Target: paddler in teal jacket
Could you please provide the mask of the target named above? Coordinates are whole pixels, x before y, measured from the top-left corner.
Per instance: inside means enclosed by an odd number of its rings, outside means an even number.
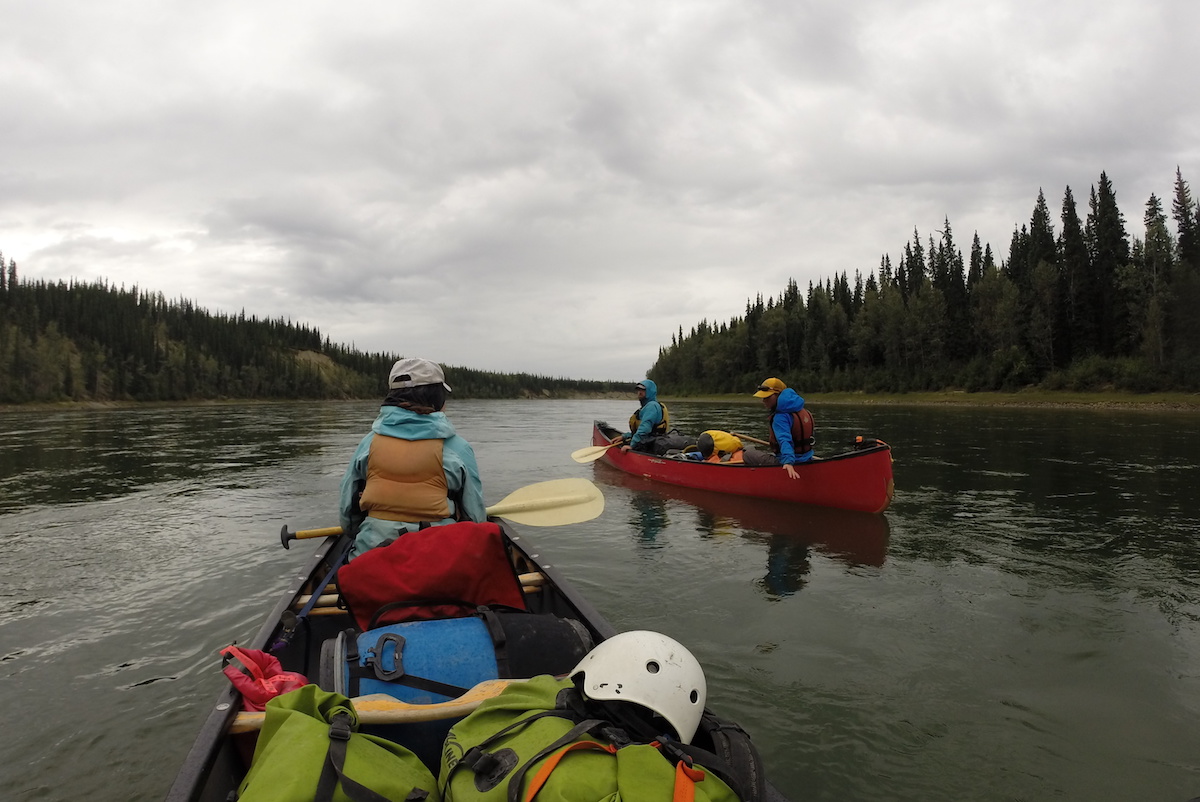
[[[630,418],[629,425],[631,430],[622,436],[629,443],[622,447],[622,451],[636,450],[653,452],[656,438],[669,430],[669,414],[665,406],[657,400],[657,387],[654,381],[647,379],[636,385],[640,407]]]
[[[468,520],[483,523],[487,516],[476,459],[471,444],[458,435],[442,410],[449,389],[440,366],[426,360],[410,358],[397,361],[389,374],[389,391],[372,426],[372,432],[362,439],[346,471],[341,484],[340,522],[345,532],[356,535],[351,559],[372,548],[389,543],[404,533],[428,526]]]

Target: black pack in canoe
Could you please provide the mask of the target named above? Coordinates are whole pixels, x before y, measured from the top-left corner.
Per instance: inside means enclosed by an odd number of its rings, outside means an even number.
[[[355,701],[362,732],[389,738],[413,751],[437,778],[440,741],[452,725],[505,686],[506,679],[549,673],[559,676],[568,673],[588,649],[618,633],[527,540],[502,520],[491,519],[505,558],[518,582],[527,617],[501,625],[509,634],[496,637],[494,620],[486,623],[490,636],[471,642],[481,652],[465,662],[489,665],[480,676],[490,676],[467,687],[460,673],[455,687],[455,672],[465,671],[461,653],[447,660],[400,637],[406,666],[425,675],[446,671],[430,688],[408,688],[388,699],[377,694],[364,678],[362,687],[344,668],[356,641],[413,624],[431,627],[454,624],[468,617],[453,599],[438,599],[437,613],[427,599],[419,603],[427,610],[421,622],[411,620],[416,603],[388,605],[365,621],[363,592],[352,597],[349,577],[337,576],[343,587],[328,582],[348,543],[338,529],[320,543],[300,577],[284,594],[251,642],[240,645],[245,650],[260,650],[276,657],[285,671],[298,672],[325,689],[362,701]],[[263,714],[243,711],[242,696],[232,684],[217,697],[167,796],[168,802],[231,802],[248,772]],[[726,773],[742,778],[735,786],[746,802],[785,802],[785,797],[765,779],[756,751],[741,728],[707,711],[691,745],[722,756]]]

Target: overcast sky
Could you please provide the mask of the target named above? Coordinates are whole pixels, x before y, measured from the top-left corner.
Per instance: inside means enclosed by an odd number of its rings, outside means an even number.
[[[1153,191],[1170,207],[1176,168],[1200,195],[1200,91],[1196,82],[1200,3],[1195,0],[822,0],[572,1],[268,0],[0,0],[0,249],[25,278],[105,280],[193,300],[207,309],[307,322],[337,342],[484,369],[584,378],[637,380],[678,329],[742,315],[749,297],[780,295],[790,277],[801,283],[875,270],[885,252],[895,261],[916,227],[924,240],[948,219],[964,254],[975,231],[1003,259],[1015,227],[1028,222],[1041,187],[1057,224],[1064,188],[1070,185],[1085,216],[1089,189],[1107,171],[1131,235],[1142,235],[1143,206]]]

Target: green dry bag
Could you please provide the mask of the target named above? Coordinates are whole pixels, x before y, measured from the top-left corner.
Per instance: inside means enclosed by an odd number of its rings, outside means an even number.
[[[441,802],[435,779],[422,762],[408,749],[385,739],[357,732],[358,720],[351,701],[343,695],[322,691],[317,685],[311,684],[274,698],[266,704],[264,725],[259,735],[252,764],[239,789],[239,802]]]
[[[568,710],[557,707],[558,694],[572,688],[572,681],[542,675],[507,687],[499,696],[487,700],[450,730],[443,751],[439,782],[445,800],[457,802],[551,802],[659,802],[675,798],[706,802],[739,802],[735,792],[719,778],[698,765],[688,766],[666,757],[655,744],[631,743],[619,747],[603,736],[609,731],[604,720],[573,721]]]

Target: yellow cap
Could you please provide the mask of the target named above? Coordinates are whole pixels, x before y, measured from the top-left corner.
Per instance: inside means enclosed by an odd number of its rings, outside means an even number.
[[[786,384],[777,378],[768,378],[759,386],[758,391],[754,393],[754,397],[763,398],[779,393],[786,388]]]

